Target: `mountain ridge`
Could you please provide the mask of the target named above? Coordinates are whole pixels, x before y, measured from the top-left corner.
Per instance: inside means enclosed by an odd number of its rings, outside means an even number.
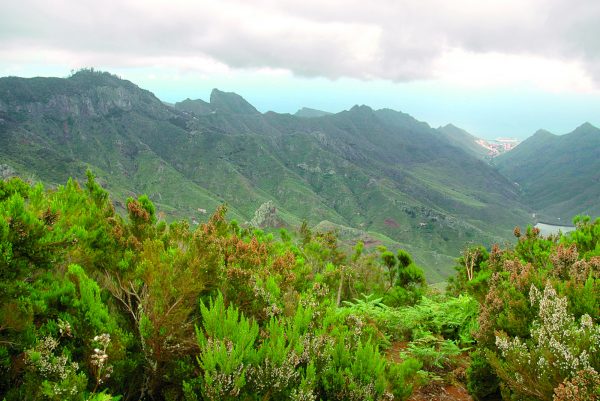
[[[465,130],[458,127],[452,124],[448,124],[436,129],[452,144],[469,152],[477,158],[488,160],[489,158],[487,149],[480,145],[477,141],[479,139]]]
[[[119,84],[118,77],[87,71],[61,81],[52,81],[51,85],[67,82],[65,91],[45,91],[52,96],[35,96],[36,87],[27,88],[27,81],[20,82],[22,92],[32,94],[33,103],[24,98],[6,101],[13,82],[0,79],[0,142],[0,161],[25,174],[34,174],[46,183],[62,183],[70,176],[80,177],[89,166],[119,199],[146,192],[166,217],[200,221],[207,218],[200,210],[214,210],[222,201],[228,204],[233,218],[248,222],[263,203],[272,201],[285,225],[296,228],[304,219],[314,226],[323,221],[381,235],[392,243],[409,245],[419,263],[426,265],[429,280],[439,281],[449,274],[453,258],[465,243],[474,239],[489,243],[510,237],[513,226],[527,221],[527,214],[519,200],[517,188],[488,165],[442,139],[436,130],[404,113],[387,109],[375,110],[367,106],[357,106],[345,111],[316,118],[303,118],[287,114],[261,113],[237,94],[214,91],[210,102],[184,101],[168,107],[150,93],[130,83]],[[189,108],[199,106],[199,114]]]
[[[600,149],[600,129],[589,123],[584,123],[571,132],[563,135],[556,135],[542,129],[520,144],[513,150],[497,159],[498,170],[519,184],[525,200],[534,211],[547,221],[568,221],[577,214],[600,215],[600,205],[596,202],[600,194],[600,160],[598,156]]]
[[[298,117],[309,118],[316,118],[321,117],[332,114],[334,113],[307,107],[302,107],[302,108],[298,110],[293,114]]]

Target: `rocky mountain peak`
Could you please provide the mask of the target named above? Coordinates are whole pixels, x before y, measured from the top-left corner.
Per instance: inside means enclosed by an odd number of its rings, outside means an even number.
[[[248,102],[241,96],[235,93],[221,91],[217,89],[213,89],[210,96],[210,105],[216,112],[220,112],[232,114],[261,114],[258,110]]]

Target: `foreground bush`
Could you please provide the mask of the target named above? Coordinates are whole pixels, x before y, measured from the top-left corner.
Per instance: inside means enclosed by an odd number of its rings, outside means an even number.
[[[528,228],[525,233],[515,230],[518,240],[515,247],[502,250],[495,246],[489,254],[476,252],[483,257],[476,260],[470,281],[462,269],[471,265],[463,262],[454,284],[455,288],[464,288],[480,301],[479,327],[475,335],[477,342],[468,373],[469,389],[479,399],[499,393],[506,399],[548,400],[579,399],[597,399],[600,394],[600,387],[597,380],[600,364],[600,219],[593,222],[588,218],[576,218],[577,229],[567,235],[542,237],[536,229]]]
[[[107,194],[90,173],[85,187],[72,180],[52,191],[17,180],[0,181],[0,400],[114,400],[118,399],[191,400],[259,399],[264,400],[360,400],[406,399],[411,392],[411,384],[420,365],[413,360],[399,365],[388,360],[380,350],[381,338],[376,330],[368,330],[360,316],[344,314],[338,306],[360,288],[384,291],[385,268],[358,246],[351,257],[340,250],[334,233],[312,233],[306,226],[298,245],[286,232],[278,242],[273,235],[225,220],[226,207],[221,207],[208,220],[193,230],[187,222],[166,223],[158,218],[154,206],[146,196],[128,199],[121,216],[116,212]]]

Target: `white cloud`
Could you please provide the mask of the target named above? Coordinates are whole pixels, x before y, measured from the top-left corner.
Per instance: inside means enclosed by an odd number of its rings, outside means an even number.
[[[425,0],[321,1],[261,0],[253,1],[231,0],[166,1],[146,0],[69,1],[65,0],[22,0],[5,7],[0,17],[0,57],[6,63],[30,60],[48,60],[76,66],[163,66],[208,74],[226,72],[241,68],[291,72],[300,76],[349,77],[364,79],[378,78],[399,81],[429,78],[471,82],[480,85],[527,81],[556,90],[587,90],[600,80],[600,2],[593,0]]]
[[[484,86],[499,88],[514,85],[532,85],[549,92],[562,92],[566,91],[589,92],[594,88],[594,83],[580,62],[554,59],[533,55],[513,55],[495,52],[483,53],[468,52],[460,49],[454,49],[444,52],[434,65],[434,76],[442,81],[465,87],[480,87]]]

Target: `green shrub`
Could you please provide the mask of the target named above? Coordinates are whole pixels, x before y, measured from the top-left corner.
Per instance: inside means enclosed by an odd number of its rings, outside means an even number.
[[[323,373],[322,378],[325,391],[326,399],[343,401],[348,400],[369,400],[374,401],[383,396],[386,390],[385,360],[378,351],[376,347],[369,343],[357,345],[355,350],[349,349],[347,336],[338,337],[332,352],[332,359],[330,364]]]
[[[477,400],[484,400],[488,397],[495,395],[499,396],[499,381],[492,367],[488,362],[483,352],[479,350],[471,353],[471,362],[466,372],[467,380],[467,388],[470,394]]]
[[[422,362],[414,358],[408,358],[398,364],[394,363],[389,365],[387,373],[388,380],[392,383],[392,392],[394,399],[401,400],[406,400],[411,396],[413,389],[413,383],[416,379],[416,376],[418,372],[423,366]]]

